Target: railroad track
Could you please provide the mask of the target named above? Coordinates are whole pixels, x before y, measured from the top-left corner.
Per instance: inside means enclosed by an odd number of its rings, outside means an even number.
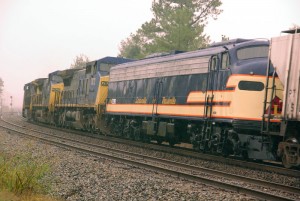
[[[79,131],[55,127],[44,124],[41,124],[45,127],[62,131],[67,131],[67,132],[82,136],[83,135],[94,138],[102,140],[134,146],[162,152],[173,154],[176,154],[180,156],[210,161],[218,161],[218,162],[239,167],[248,168],[261,171],[270,172],[282,175],[300,178],[300,171],[295,169],[288,169],[281,166],[283,165],[274,164],[266,163],[268,164],[249,161],[239,160],[238,159],[220,156],[198,152],[186,148],[170,147],[166,145],[158,145],[155,143],[144,143],[111,136],[107,133],[104,133],[104,135],[97,135]],[[42,125],[37,123],[31,122],[36,125]]]
[[[32,129],[26,130],[34,133],[38,133],[38,135],[29,134],[24,131],[24,127],[12,124],[7,124],[9,122],[1,121],[1,127],[17,133],[23,136],[36,139],[58,146],[79,151],[100,157],[132,165],[138,167],[160,172],[180,178],[213,186],[236,192],[247,194],[260,199],[275,200],[295,200],[300,199],[300,189],[275,183],[272,183],[261,180],[254,179],[243,176],[235,175],[224,172],[194,166],[159,158],[130,152],[122,150],[101,146],[97,144],[83,142],[65,137],[58,136],[51,133],[44,133],[40,131]]]

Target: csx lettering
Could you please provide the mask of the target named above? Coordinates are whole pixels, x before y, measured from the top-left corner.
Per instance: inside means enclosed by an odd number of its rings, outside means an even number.
[[[101,81],[101,86],[108,86],[108,81]]]

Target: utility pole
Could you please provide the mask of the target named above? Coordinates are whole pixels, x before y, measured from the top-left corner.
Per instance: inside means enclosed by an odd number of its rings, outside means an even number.
[[[1,100],[0,105],[0,118],[2,118],[2,102],[3,100],[1,96],[0,98],[0,102]]]
[[[12,107],[12,98],[14,97],[10,96],[11,101],[10,104],[10,108],[11,114],[13,114]]]

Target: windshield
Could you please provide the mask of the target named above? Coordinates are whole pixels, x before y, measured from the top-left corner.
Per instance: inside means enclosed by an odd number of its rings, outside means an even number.
[[[268,57],[268,53],[269,47],[267,46],[251,46],[253,47],[249,47],[238,49],[237,52],[237,56],[238,60],[242,60],[256,58]]]

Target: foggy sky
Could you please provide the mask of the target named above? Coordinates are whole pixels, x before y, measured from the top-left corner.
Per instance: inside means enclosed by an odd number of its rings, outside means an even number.
[[[94,0],[0,0],[0,76],[3,80],[5,92],[3,97],[6,105],[10,103],[10,96],[13,96],[13,107],[22,107],[23,85],[37,78],[46,77],[51,72],[68,68],[76,56],[82,53],[88,56],[91,61],[107,56],[117,56],[120,42],[138,29],[145,22],[150,20],[152,16],[151,9],[152,0],[112,0],[106,1]],[[206,34],[210,36],[211,41],[221,41],[221,35],[227,35],[230,39],[237,38],[265,38],[269,39],[280,35],[280,31],[285,30],[296,24],[300,27],[300,0],[223,0],[223,12],[215,21],[211,19],[205,30]]]

